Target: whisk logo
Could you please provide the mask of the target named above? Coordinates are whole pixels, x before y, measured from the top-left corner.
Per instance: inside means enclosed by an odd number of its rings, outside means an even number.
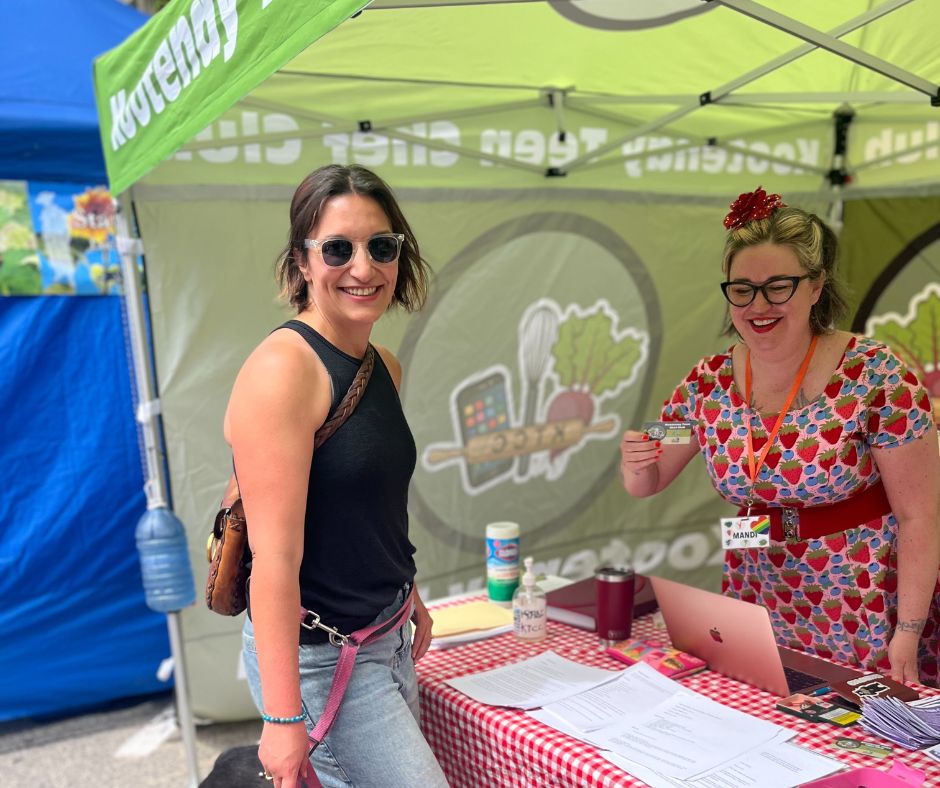
[[[649,334],[631,327],[619,328],[619,316],[605,299],[585,308],[572,303],[563,309],[556,301],[544,297],[527,306],[518,323],[518,367],[520,387],[519,406],[514,405],[512,371],[504,365],[495,365],[475,372],[459,381],[451,391],[449,407],[456,442],[429,444],[422,456],[422,466],[431,473],[455,464],[460,470],[464,492],[473,496],[509,480],[519,485],[537,476],[553,481],[564,475],[570,459],[591,440],[615,440],[620,433],[620,419],[615,413],[602,413],[604,403],[635,383],[649,356]]]

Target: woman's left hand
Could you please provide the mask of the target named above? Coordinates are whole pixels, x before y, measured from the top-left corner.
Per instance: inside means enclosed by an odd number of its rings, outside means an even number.
[[[911,631],[897,630],[892,637],[888,646],[888,655],[891,666],[891,678],[902,683],[919,682],[919,676],[917,655],[920,638],[919,634]]]
[[[414,625],[414,632],[412,646],[412,657],[414,662],[419,661],[427,651],[431,643],[432,619],[416,590],[414,598],[414,611],[411,619]]]

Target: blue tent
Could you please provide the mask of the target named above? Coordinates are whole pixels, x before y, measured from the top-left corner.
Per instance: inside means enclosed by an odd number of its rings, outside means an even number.
[[[105,172],[92,84],[92,59],[122,42],[148,18],[115,0],[5,0],[0,6],[0,133],[0,179],[59,181],[82,184],[105,184]]]
[[[133,397],[120,299],[113,296],[0,297],[0,468],[4,473],[0,497],[0,654],[0,721],[100,706],[114,699],[167,689],[155,674],[162,660],[170,654],[165,618],[145,607],[133,529],[145,507],[142,471],[133,416]],[[3,0],[0,15],[0,179],[98,185],[106,182],[91,80],[93,57],[123,41],[147,18],[113,0]]]

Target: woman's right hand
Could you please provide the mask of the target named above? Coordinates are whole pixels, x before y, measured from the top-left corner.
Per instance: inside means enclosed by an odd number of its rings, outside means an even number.
[[[646,433],[634,430],[627,430],[624,434],[620,444],[621,458],[621,470],[625,480],[630,476],[640,475],[643,471],[659,462],[663,452],[660,441],[650,439]]]
[[[301,784],[299,779],[300,775],[306,773],[310,743],[304,723],[299,722],[289,724],[265,723],[260,740],[258,756],[266,775],[273,775],[273,788],[299,788]]]

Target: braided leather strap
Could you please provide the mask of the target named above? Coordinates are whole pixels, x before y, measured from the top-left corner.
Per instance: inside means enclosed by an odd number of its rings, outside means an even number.
[[[358,404],[362,397],[373,370],[375,352],[373,346],[369,344],[359,369],[348,390],[334,413],[316,432],[314,438],[314,450],[318,448],[346,421]]]

